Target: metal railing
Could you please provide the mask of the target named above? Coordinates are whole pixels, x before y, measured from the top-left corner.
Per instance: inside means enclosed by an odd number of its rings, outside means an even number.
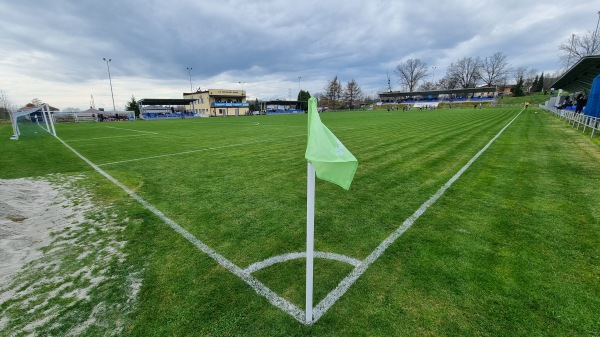
[[[558,109],[554,107],[548,107],[544,105],[540,104],[539,107],[544,110],[554,114],[558,117],[567,121],[567,123],[577,130],[581,128],[583,133],[590,132],[590,137],[594,138],[593,137],[596,130],[600,131],[600,117],[589,116],[582,113],[575,113],[575,111]]]

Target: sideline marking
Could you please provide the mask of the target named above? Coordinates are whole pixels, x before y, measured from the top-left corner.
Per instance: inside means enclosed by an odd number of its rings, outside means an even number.
[[[164,157],[181,155],[220,149],[232,147],[242,146],[250,144],[273,141],[281,139],[291,138],[294,137],[305,136],[305,134],[301,134],[303,135],[298,135],[267,139],[263,140],[251,141],[244,143],[233,144],[216,147],[211,147],[195,150],[186,151],[174,153],[138,158],[131,159],[119,161],[105,163],[101,164],[97,164],[98,167],[103,166],[112,165],[130,162],[137,161],[160,158]]]
[[[75,154],[87,163],[95,170],[119,187],[143,206],[162,220],[176,232],[185,238],[195,246],[213,259],[220,265],[232,273],[237,276],[254,289],[256,293],[266,298],[271,304],[290,315],[301,323],[305,324],[304,319],[305,314],[303,310],[277,294],[243,269],[227,259],[208,246],[152,205],[116,179],[100,168],[58,137],[56,137],[60,142],[68,148]]]
[[[158,135],[160,133],[144,131],[132,129],[124,128],[114,127],[108,126],[104,126],[107,128],[122,130],[124,130],[136,132],[145,133],[154,134]]]
[[[287,313],[303,325],[311,325],[317,322],[347,291],[353,284],[405,231],[409,229],[420,216],[441,197],[446,190],[463,174],[520,115],[526,109],[523,109],[507,124],[476,154],[432,196],[426,201],[389,236],[362,261],[354,262],[342,261],[355,265],[355,269],[351,272],[320,302],[313,308],[313,322],[305,322],[305,312],[267,287],[251,275],[252,270],[259,270],[262,262],[273,261],[270,265],[277,263],[278,258],[283,260],[287,256],[295,257],[297,253],[292,253],[268,259],[251,265],[244,270],[218,253],[198,239],[152,205],[79,153],[60,138],[55,136],[59,141],[98,172],[118,186],[147,209],[160,218],[176,232],[184,237],[190,242],[213,259],[220,265],[241,279],[254,289],[256,293],[264,297],[274,306]],[[330,253],[322,253],[332,256],[342,257],[351,261],[356,260],[342,255]]]
[[[315,322],[327,312],[328,310],[352,285],[385,251],[388,247],[396,241],[405,231],[409,229],[420,216],[442,196],[445,191],[467,170],[476,159],[488,149],[491,145],[520,115],[525,110],[523,109],[505,126],[472,158],[434,194],[426,201],[389,236],[372,252],[345,278],[340,282],[336,288],[332,291],[319,303],[318,303],[313,311],[313,322]]]

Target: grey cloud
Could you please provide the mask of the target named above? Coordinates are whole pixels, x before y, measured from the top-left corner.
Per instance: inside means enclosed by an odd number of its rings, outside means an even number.
[[[487,56],[497,51],[505,52],[512,63],[543,69],[558,68],[557,46],[572,33],[595,28],[596,18],[590,8],[600,9],[600,1],[584,4],[567,5],[556,0],[542,2],[464,0],[459,2],[444,2],[424,0],[418,2],[373,0],[369,1],[336,1],[308,0],[293,2],[281,0],[170,1],[110,0],[101,1],[39,0],[0,3],[0,12],[5,13],[0,25],[0,43],[10,52],[0,56],[0,71],[43,77],[58,83],[75,82],[85,83],[106,78],[106,68],[101,57],[111,58],[111,72],[117,77],[135,77],[167,81],[187,77],[186,67],[192,67],[195,81],[204,81],[224,74],[248,82],[266,78],[287,78],[293,82],[299,75],[312,83],[324,83],[337,75],[344,82],[354,78],[367,92],[387,86],[386,72],[407,58],[419,57],[432,66],[437,66],[436,77],[441,76],[447,64],[465,56]],[[288,88],[283,86],[281,97],[286,97]]]

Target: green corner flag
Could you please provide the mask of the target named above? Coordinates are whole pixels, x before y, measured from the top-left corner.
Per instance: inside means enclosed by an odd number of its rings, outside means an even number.
[[[338,185],[347,190],[349,189],[358,165],[358,161],[327,127],[321,121],[317,109],[317,102],[315,98],[311,97],[308,102],[308,142],[305,157],[313,166],[317,177]]]

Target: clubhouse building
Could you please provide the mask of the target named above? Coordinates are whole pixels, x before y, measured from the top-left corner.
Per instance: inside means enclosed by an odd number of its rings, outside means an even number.
[[[190,103],[185,105],[185,110],[192,113],[197,116],[204,117],[242,116],[248,114],[249,110],[249,104],[247,103],[245,90],[211,89],[203,91],[198,91],[191,93],[183,93],[183,98],[192,100]]]
[[[145,98],[137,101],[140,109],[140,118],[145,119],[179,118],[192,117],[212,117],[243,116],[249,114],[249,105],[246,100],[246,92],[242,90],[214,89],[210,89],[203,91],[199,90],[195,92],[187,93],[183,93],[183,99],[149,98]]]

